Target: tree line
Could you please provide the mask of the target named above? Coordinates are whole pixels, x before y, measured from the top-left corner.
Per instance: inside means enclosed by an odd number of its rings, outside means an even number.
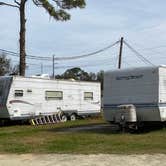
[[[55,79],[72,79],[82,81],[96,81],[101,82],[101,87],[103,90],[103,83],[104,71],[102,71],[102,70],[96,73],[90,72],[89,73],[78,67],[73,67],[75,68],[68,69],[63,73],[59,75],[55,75]],[[1,54],[0,55],[0,76],[9,75],[19,75],[19,65],[13,65],[10,58],[7,58],[7,55],[3,53]]]
[[[7,58],[7,55],[5,53],[1,53],[3,54],[0,54],[0,76],[9,75],[18,75],[19,73],[19,66],[17,65],[13,65],[10,58]]]
[[[85,71],[78,67],[73,67],[75,68],[67,69],[63,74],[59,75],[56,75],[55,78],[58,79],[71,79],[83,81],[97,81],[101,83],[101,89],[103,89],[103,85],[104,71],[102,70],[96,73],[90,72],[89,73]]]

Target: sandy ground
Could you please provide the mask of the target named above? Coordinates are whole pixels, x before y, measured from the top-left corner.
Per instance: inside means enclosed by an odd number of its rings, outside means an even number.
[[[40,155],[32,154],[23,154],[21,155],[0,155],[0,166],[155,166],[159,165],[162,166],[166,166],[166,155],[161,154],[149,155],[107,155],[103,154],[95,155],[73,155],[61,154],[63,155],[53,154]]]

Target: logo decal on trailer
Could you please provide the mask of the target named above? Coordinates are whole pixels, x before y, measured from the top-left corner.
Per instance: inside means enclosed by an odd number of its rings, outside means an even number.
[[[135,79],[139,79],[143,77],[142,73],[141,75],[137,75],[133,76],[135,75],[128,76],[124,76],[116,77],[116,80],[126,80]]]
[[[10,104],[17,103],[21,103],[30,105],[34,105],[34,104],[21,100],[13,100],[9,101]]]

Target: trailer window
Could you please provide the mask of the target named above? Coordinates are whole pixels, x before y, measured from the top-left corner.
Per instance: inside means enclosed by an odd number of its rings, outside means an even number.
[[[45,99],[48,100],[62,100],[63,98],[63,92],[61,91],[46,91],[45,94]]]
[[[32,90],[31,89],[27,89],[28,94],[29,93],[32,93]]]
[[[15,97],[22,97],[23,95],[23,90],[15,90]]]
[[[93,92],[84,92],[84,100],[93,100]]]

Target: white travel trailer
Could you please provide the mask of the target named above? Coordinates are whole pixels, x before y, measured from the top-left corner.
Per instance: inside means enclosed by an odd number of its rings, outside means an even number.
[[[116,123],[120,124],[124,122],[129,125],[133,126],[137,128],[140,124],[144,124],[148,122],[166,122],[166,67],[162,66],[158,67],[148,67],[136,68],[126,69],[111,71],[106,72],[104,78],[104,116],[107,121],[111,123]]]
[[[100,83],[94,82],[79,81],[67,80],[52,80],[44,78],[45,79],[39,78],[30,78],[14,76],[4,76],[0,78],[0,119],[20,120],[25,119],[29,119],[44,115],[53,115],[59,111],[63,112],[63,115],[74,120],[76,116],[81,116],[92,115],[100,113],[101,101]]]

